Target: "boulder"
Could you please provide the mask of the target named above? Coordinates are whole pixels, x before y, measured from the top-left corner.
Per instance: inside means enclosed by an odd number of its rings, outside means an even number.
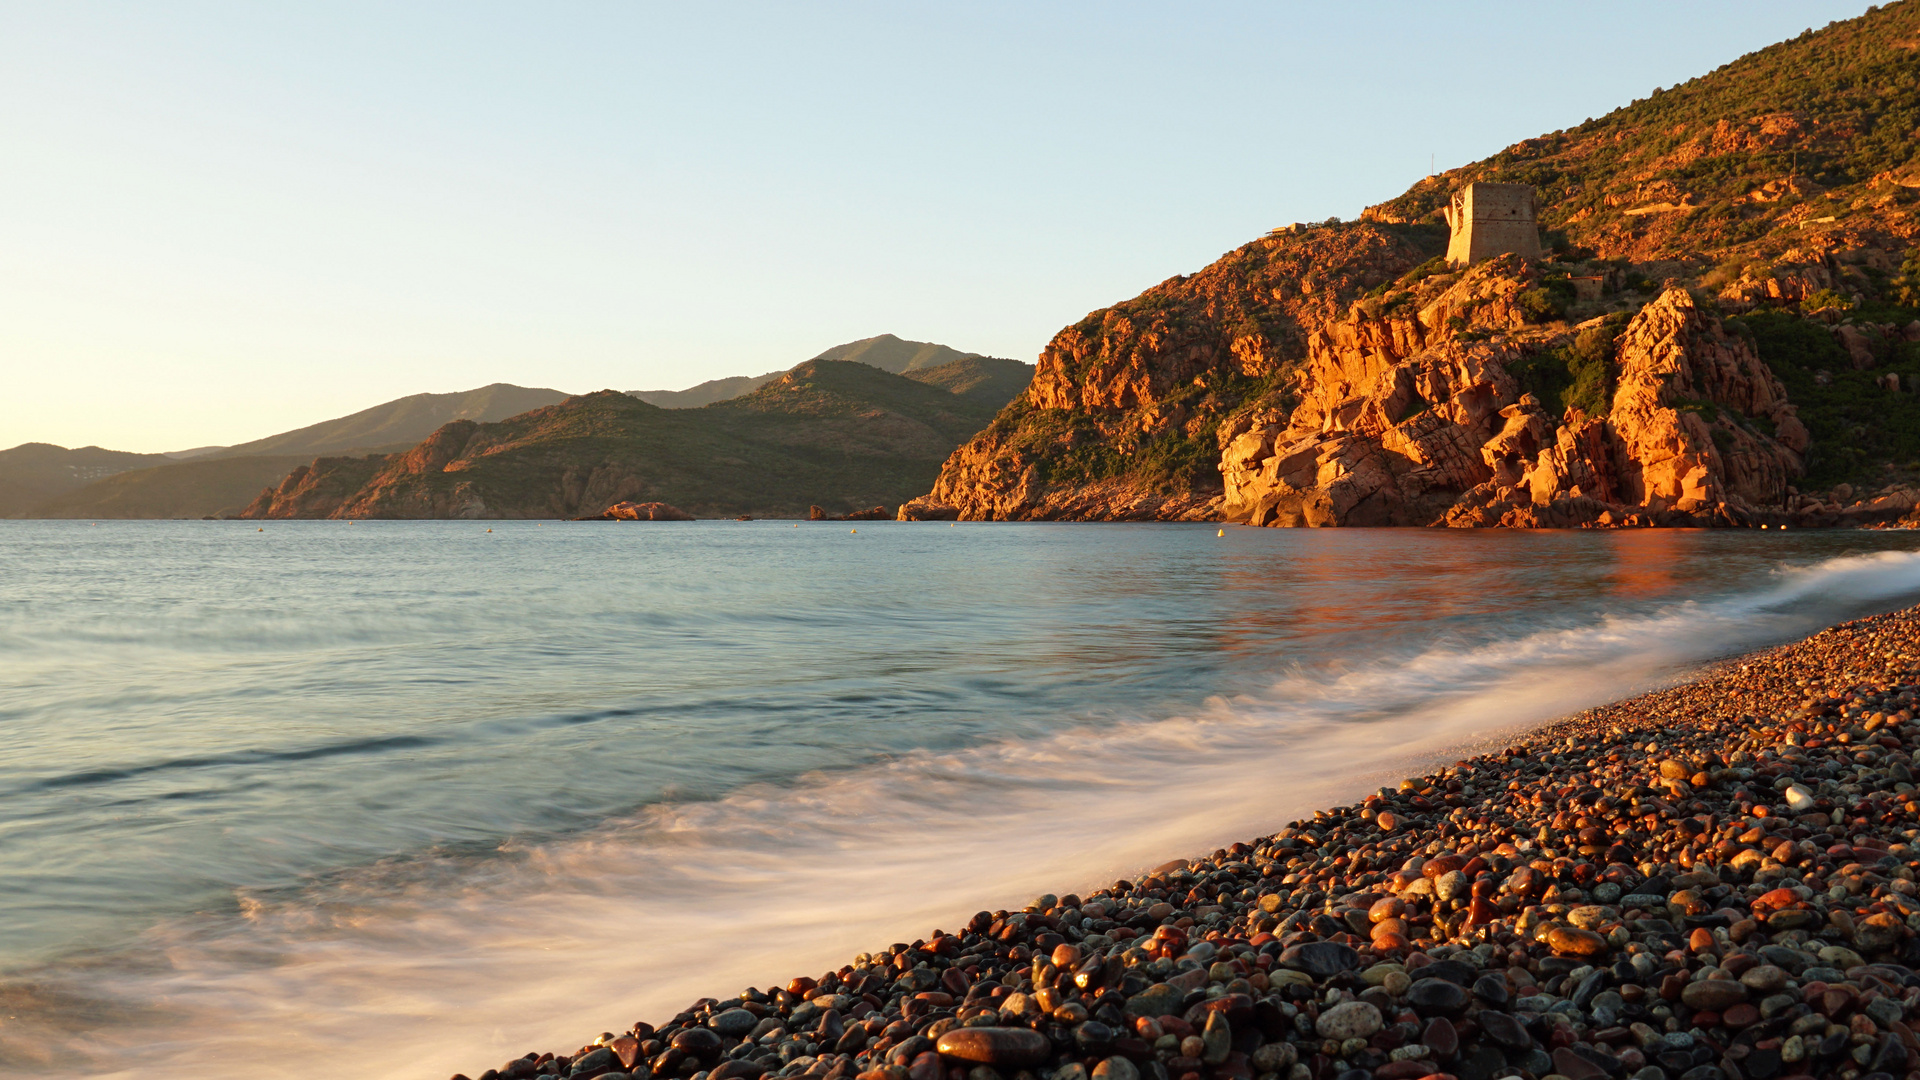
[[[693,516],[678,508],[662,502],[639,502],[624,501],[613,504],[599,515],[581,520],[665,521],[689,521],[696,520]]]

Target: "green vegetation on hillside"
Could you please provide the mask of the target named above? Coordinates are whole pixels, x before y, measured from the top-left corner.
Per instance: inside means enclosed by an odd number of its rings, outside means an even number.
[[[1074,410],[1036,408],[1022,398],[997,415],[984,436],[1000,442],[1006,452],[1034,458],[1040,480],[1046,484],[1077,485],[1124,479],[1144,491],[1168,495],[1219,485],[1219,426],[1241,403],[1260,399],[1280,382],[1277,377],[1222,376],[1208,387],[1192,384],[1179,388],[1156,406],[1155,413],[1168,421],[1149,430],[1135,430],[1115,435],[1111,418]]]
[[[1861,479],[1875,463],[1888,462],[1904,465],[1920,460],[1920,378],[1920,343],[1879,339],[1887,358],[1869,370],[1853,370],[1850,356],[1826,325],[1780,311],[1764,311],[1728,320],[1728,324],[1751,339],[1763,361],[1779,377],[1813,440],[1807,456],[1807,483],[1814,488]],[[1883,388],[1878,381],[1890,373],[1898,376],[1901,392]]]
[[[1524,391],[1531,393],[1556,417],[1568,409],[1577,409],[1590,416],[1604,416],[1610,409],[1614,388],[1613,360],[1616,340],[1630,318],[1624,314],[1617,314],[1578,332],[1568,344],[1534,353],[1508,367]]]
[[[1920,193],[1895,181],[1914,182],[1920,154],[1920,5],[1897,2],[1756,51],[1709,73],[1577,125],[1516,144],[1491,157],[1418,183],[1405,194],[1369,212],[1389,220],[1432,220],[1454,190],[1474,181],[1530,184],[1539,196],[1543,226],[1564,251],[1654,258],[1720,250],[1765,258],[1815,237],[1806,226],[1882,225],[1886,210],[1920,203]]]
[[[1010,359],[979,356],[969,356],[934,367],[909,370],[904,377],[960,395],[1001,404],[1011,401],[1024,392],[1033,375],[1034,365]]]

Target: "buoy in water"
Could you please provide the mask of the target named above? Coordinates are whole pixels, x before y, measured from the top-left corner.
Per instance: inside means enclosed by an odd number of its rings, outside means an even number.
[[[1217,537],[1224,537],[1224,530],[1223,528],[1217,531]]]
[[[264,532],[264,528],[262,527],[256,530],[259,532]]]
[[[857,534],[857,529],[850,529],[850,534]]]
[[[493,530],[489,527],[486,531],[487,533],[491,533]]]

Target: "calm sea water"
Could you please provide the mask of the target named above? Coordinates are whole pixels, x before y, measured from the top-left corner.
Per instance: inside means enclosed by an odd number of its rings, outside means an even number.
[[[276,1075],[425,1076],[479,1068],[830,963],[1047,889],[1081,888],[1168,858],[1263,832],[1451,750],[1669,680],[1698,662],[1789,638],[1840,618],[1920,602],[1920,536],[1899,533],[1292,531],[1174,525],[665,523],[468,523],[0,522],[0,1072],[38,1074],[51,1062],[94,1075],[256,1075],[266,1053]]]

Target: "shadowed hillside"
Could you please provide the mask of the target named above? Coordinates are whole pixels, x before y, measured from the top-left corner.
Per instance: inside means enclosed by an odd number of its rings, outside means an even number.
[[[906,341],[889,333],[832,347],[813,359],[854,361],[898,374],[905,374],[937,367],[979,355],[960,352],[941,344]],[[785,372],[776,371],[757,376],[738,376],[707,381],[681,391],[655,390],[629,391],[631,395],[659,407],[676,409],[695,408],[731,399],[750,392]]]
[[[357,458],[322,458],[295,470],[284,482],[260,495],[247,510],[247,517],[523,518],[592,516],[618,501],[668,502],[700,516],[805,516],[811,504],[838,513],[901,502],[930,484],[946,454],[981,428],[1017,387],[998,369],[925,369],[919,381],[853,362],[814,359],[744,396],[698,409],[662,409],[613,390],[585,395],[492,424],[457,420],[405,453]],[[958,394],[936,385],[943,379],[963,388]]]
[[[166,455],[133,453],[109,450],[94,446],[70,449],[44,443],[27,443],[0,452],[0,517],[27,516],[36,506],[114,474],[167,462]]]

